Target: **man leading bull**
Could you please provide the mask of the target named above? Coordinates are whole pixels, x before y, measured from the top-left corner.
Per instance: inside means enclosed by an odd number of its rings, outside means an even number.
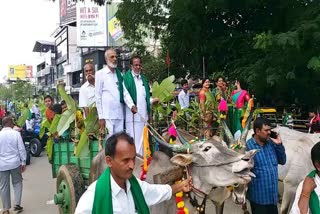
[[[105,161],[108,166],[98,180],[91,184],[82,196],[79,201],[76,209],[75,214],[94,214],[103,213],[126,214],[132,214],[136,213],[143,214],[149,214],[149,206],[157,204],[170,199],[173,194],[182,191],[186,192],[190,191],[190,178],[185,180],[180,183],[171,186],[167,185],[151,184],[137,179],[133,174],[133,170],[135,166],[136,151],[133,138],[126,133],[122,132],[115,134],[108,138],[105,149]]]
[[[269,120],[262,117],[258,117],[254,122],[253,126],[254,134],[252,138],[247,141],[246,146],[246,150],[258,149],[259,151],[254,158],[254,167],[251,171],[257,176],[253,178],[249,184],[248,191],[248,199],[249,199],[252,211],[252,214],[277,214],[278,212],[277,206],[278,200],[278,164],[284,165],[286,162],[286,156],[285,149],[283,145],[279,133],[277,136],[276,134],[272,135],[271,126]]]

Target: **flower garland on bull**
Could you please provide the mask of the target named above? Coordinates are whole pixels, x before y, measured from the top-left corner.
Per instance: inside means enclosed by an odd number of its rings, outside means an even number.
[[[140,180],[145,180],[148,170],[148,166],[151,162],[152,159],[149,145],[149,141],[148,130],[147,126],[145,126],[143,132],[144,153],[144,157],[143,155],[144,160],[142,165],[141,168],[142,168],[140,176]],[[176,199],[175,200],[176,202],[177,214],[189,214],[189,210],[185,206],[183,198],[183,193],[182,191],[175,194]],[[178,183],[182,181],[180,180],[178,181],[175,182]]]
[[[175,87],[174,83],[175,78],[173,75],[164,79],[160,84],[156,81],[152,84],[152,97],[157,97],[160,101],[152,106],[152,117],[148,118],[152,118],[153,126],[146,121],[145,120],[146,125],[143,130],[143,152],[144,150],[143,159],[144,159],[140,176],[140,180],[145,180],[148,169],[148,166],[152,159],[151,148],[149,144],[149,140],[148,131],[147,125],[151,126],[151,128],[157,129],[158,125],[168,118],[165,117],[173,111],[168,107],[173,99],[173,94]],[[155,142],[153,150],[157,150],[157,145]],[[154,139],[150,138],[151,142]]]

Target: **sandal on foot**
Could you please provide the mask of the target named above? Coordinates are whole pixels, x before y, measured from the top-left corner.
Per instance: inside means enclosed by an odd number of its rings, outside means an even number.
[[[19,205],[15,205],[14,210],[14,211],[18,211],[18,213],[22,212],[23,211],[23,207],[22,207]]]

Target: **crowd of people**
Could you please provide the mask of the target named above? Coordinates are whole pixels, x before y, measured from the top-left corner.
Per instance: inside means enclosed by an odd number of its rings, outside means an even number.
[[[99,121],[99,129],[101,133],[105,133],[106,142],[105,149],[105,161],[108,167],[95,183],[91,184],[81,198],[76,209],[75,213],[79,214],[100,213],[149,213],[149,206],[168,200],[176,193],[181,191],[190,192],[191,177],[173,186],[150,184],[135,178],[133,174],[136,155],[143,156],[143,129],[147,122],[152,104],[159,102],[159,98],[152,98],[147,78],[142,72],[142,59],[138,56],[133,56],[130,61],[130,69],[123,74],[117,67],[117,55],[115,50],[109,48],[105,53],[106,67],[96,72],[92,64],[85,64],[84,69],[86,81],[80,88],[79,101],[79,107],[83,108],[84,116],[88,116],[92,103],[96,105]],[[285,164],[287,160],[285,148],[279,134],[272,134],[270,121],[261,117],[255,120],[253,124],[254,135],[246,143],[246,150],[258,149],[259,151],[254,158],[254,165],[252,172],[256,175],[248,185],[248,196],[253,214],[278,214],[278,164]],[[199,101],[204,123],[204,136],[212,137],[212,121],[218,119],[212,114],[213,108],[219,108],[221,114],[233,119],[229,124],[235,139],[239,137],[252,106],[252,98],[246,90],[242,89],[238,79],[231,86],[235,88],[229,89],[224,77],[217,77],[214,89],[209,78],[204,78],[201,82],[202,87],[199,93]],[[11,117],[2,117],[3,127],[0,133],[0,184],[1,198],[4,206],[3,213],[8,214],[11,207],[9,178],[11,174],[15,197],[15,205],[14,210],[21,211],[22,178],[21,174],[25,169],[26,154],[20,134],[12,129],[13,121]],[[300,185],[298,189],[295,202],[291,211],[293,213],[310,213],[315,214],[320,212],[319,204],[320,190],[320,142],[312,148],[311,159],[315,168]],[[51,123],[55,115],[63,113],[67,108],[65,101],[55,104],[53,98],[49,95],[43,98],[46,106],[45,116]],[[190,107],[189,85],[187,80],[181,80],[182,89],[178,96],[178,100],[182,109],[186,109]],[[317,120],[317,115],[313,114],[311,123]],[[220,105],[213,106],[211,97]],[[228,102],[233,104],[228,107]]]

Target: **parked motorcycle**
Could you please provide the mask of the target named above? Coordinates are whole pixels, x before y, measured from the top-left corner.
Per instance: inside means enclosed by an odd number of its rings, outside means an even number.
[[[25,126],[23,128],[23,140],[25,143],[29,143],[31,155],[35,157],[39,157],[45,146],[48,138],[45,134],[40,140],[39,133],[40,135],[40,122],[41,120],[33,115],[32,114],[32,118],[26,122]]]

